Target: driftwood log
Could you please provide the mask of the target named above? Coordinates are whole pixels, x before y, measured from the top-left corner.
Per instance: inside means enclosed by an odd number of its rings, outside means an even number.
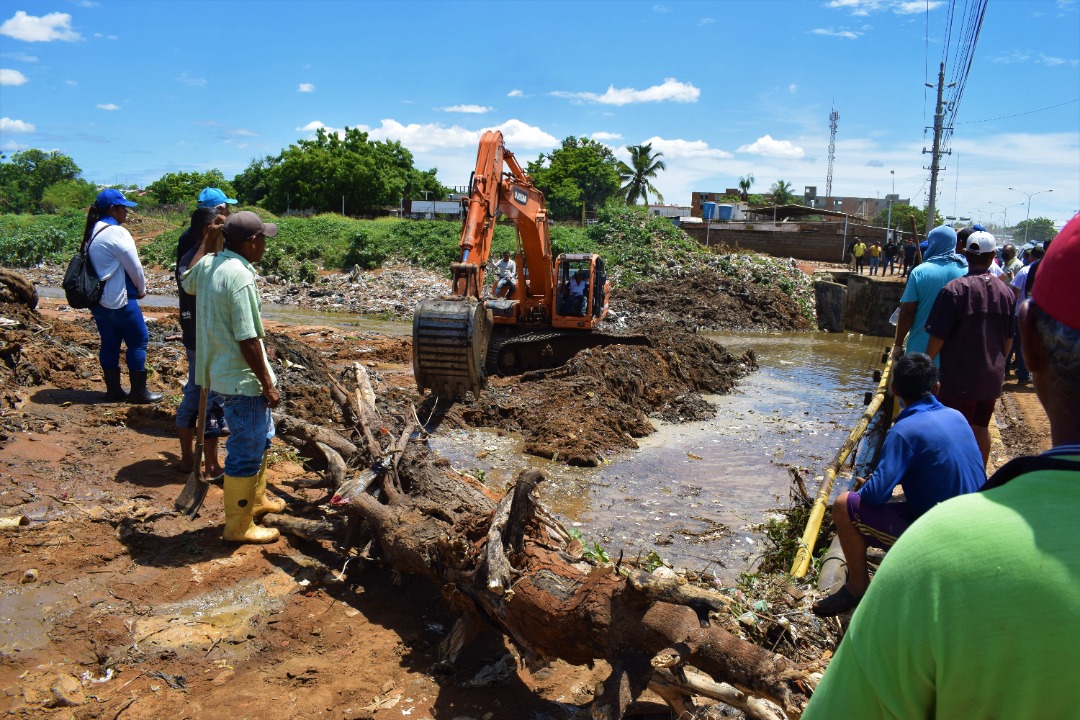
[[[596,688],[592,714],[595,719],[621,719],[632,701],[650,687],[679,714],[692,710],[694,696],[710,697],[739,708],[750,718],[799,718],[814,680],[807,669],[708,623],[709,612],[723,610],[730,600],[720,594],[657,579],[642,571],[586,563],[572,547],[577,541],[535,501],[532,491],[543,478],[536,470],[523,473],[505,497],[499,498],[480,483],[456,472],[412,432],[416,423],[405,422],[400,437],[383,448],[369,428],[356,427],[356,445],[333,430],[282,418],[283,436],[303,452],[320,451],[335,490],[331,505],[364,526],[381,559],[399,573],[417,574],[437,584],[458,620],[441,647],[441,661],[453,662],[462,646],[485,628],[497,629],[511,640],[529,664],[559,659],[581,666],[602,658],[613,668],[609,677]],[[379,421],[379,427],[398,426],[377,415],[367,375],[355,372],[358,390],[333,392],[359,425]],[[324,538],[330,524],[297,525],[296,533]],[[275,524],[285,532],[295,531],[283,521]]]

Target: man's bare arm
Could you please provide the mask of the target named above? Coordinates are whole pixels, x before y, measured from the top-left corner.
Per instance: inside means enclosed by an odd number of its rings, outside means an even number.
[[[239,342],[241,352],[245,360],[261,384],[262,388],[262,395],[266,398],[269,408],[274,408],[280,403],[280,394],[270,379],[270,372],[264,352],[259,338],[252,338]]]
[[[905,340],[913,325],[918,303],[916,302],[905,302],[900,305],[900,311],[898,316],[893,354],[895,358],[900,355],[898,350],[902,350]]]
[[[934,358],[939,354],[945,340],[931,335],[929,338],[926,353],[932,360]]]

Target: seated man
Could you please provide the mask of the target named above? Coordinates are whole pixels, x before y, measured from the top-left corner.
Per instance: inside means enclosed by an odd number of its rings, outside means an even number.
[[[515,261],[511,259],[508,251],[504,251],[502,255],[502,259],[496,263],[496,267],[498,274],[498,280],[493,295],[497,298],[513,294],[516,289],[516,280],[517,274]],[[505,294],[503,291],[505,287]]]
[[[578,269],[571,278],[568,284],[569,294],[568,303],[568,307],[564,314],[571,314],[581,316],[585,315],[587,307],[587,301],[586,294],[588,290],[588,283],[582,271]]]
[[[931,359],[925,353],[907,353],[893,367],[892,390],[905,407],[884,439],[879,463],[868,481],[856,478],[857,492],[843,492],[833,505],[832,515],[848,569],[847,581],[837,592],[814,603],[813,612],[820,616],[834,616],[854,608],[865,593],[870,582],[866,564],[866,549],[871,545],[888,550],[902,533],[919,517],[941,501],[979,490],[986,478],[980,451],[963,415],[939,403],[933,394],[939,389],[938,372]],[[888,503],[896,485],[903,486],[907,501]]]

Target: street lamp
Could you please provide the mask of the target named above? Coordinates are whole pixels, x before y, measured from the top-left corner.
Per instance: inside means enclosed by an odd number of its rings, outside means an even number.
[[[988,204],[994,205],[1003,209],[1003,222],[1002,224],[1003,230],[1007,230],[1008,227],[1007,222],[1007,209],[1015,207],[1021,206],[1025,203],[1019,203],[1012,205],[1007,206],[992,202],[988,201]]]
[[[891,208],[893,200],[893,196],[895,195],[895,171],[890,169],[890,174],[892,178],[892,193],[891,193],[887,204],[888,208],[887,231],[887,239],[891,238],[893,232],[891,224]]]
[[[1008,189],[1026,194],[1028,198],[1027,209],[1027,216],[1025,222],[1025,226],[1024,243],[1027,244],[1028,230],[1029,230],[1028,223],[1030,219],[1030,210],[1031,198],[1036,195],[1054,191],[1051,189],[1035,192],[1030,194],[1016,188],[1011,187]]]

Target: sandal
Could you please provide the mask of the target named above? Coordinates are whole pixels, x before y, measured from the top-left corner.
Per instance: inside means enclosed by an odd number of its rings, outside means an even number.
[[[857,607],[862,597],[857,597],[847,590],[846,586],[842,585],[836,592],[815,602],[812,607],[812,612],[819,617],[830,617],[842,614]]]

